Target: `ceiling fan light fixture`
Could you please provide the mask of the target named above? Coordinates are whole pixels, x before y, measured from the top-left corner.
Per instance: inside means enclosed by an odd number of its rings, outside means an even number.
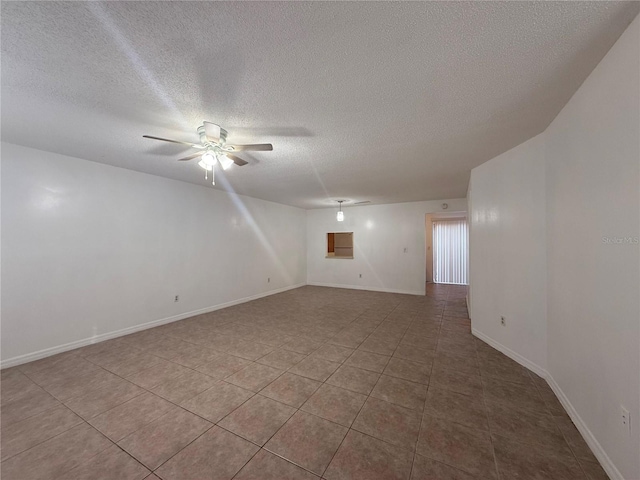
[[[212,167],[215,163],[216,162],[216,158],[213,152],[209,151],[207,151],[202,155],[202,159],[200,163],[203,163],[207,165]]]
[[[218,160],[224,170],[227,170],[230,166],[234,164],[233,160],[232,160],[225,155],[224,154],[220,154],[219,156],[218,154]]]
[[[213,165],[209,164],[203,159],[198,162],[198,164],[199,166],[204,169],[208,171],[212,171],[213,169]]]
[[[254,144],[232,145],[226,143],[227,137],[227,131],[219,126],[210,122],[204,121],[202,125],[198,127],[197,132],[200,138],[200,144],[147,135],[143,135],[143,138],[183,145],[200,150],[198,153],[192,154],[177,160],[183,162],[198,159],[198,165],[205,170],[205,180],[209,172],[211,172],[212,184],[214,184],[213,177],[216,162],[220,162],[220,167],[225,170],[229,168],[234,164],[238,166],[248,165],[248,162],[234,155],[235,151],[273,151],[273,145],[268,143],[264,144]]]

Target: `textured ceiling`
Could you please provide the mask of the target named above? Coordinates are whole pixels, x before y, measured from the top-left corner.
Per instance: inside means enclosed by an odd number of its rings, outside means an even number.
[[[2,78],[2,140],[27,146],[199,184],[207,185],[197,164],[174,161],[189,152],[179,146],[142,139],[143,134],[197,141],[196,128],[205,119],[224,126],[232,142],[272,142],[275,150],[243,155],[251,164],[230,169],[216,188],[232,188],[239,193],[305,208],[327,206],[336,197],[382,203],[465,197],[470,169],[536,135],[547,126],[635,16],[640,6],[637,2],[437,2],[415,3],[135,2],[75,3],[1,2]]]

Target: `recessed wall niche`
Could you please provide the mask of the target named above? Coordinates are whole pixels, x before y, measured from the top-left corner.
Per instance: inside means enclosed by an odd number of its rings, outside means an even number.
[[[327,251],[326,258],[332,258],[353,259],[353,232],[333,232],[331,233],[327,233]]]

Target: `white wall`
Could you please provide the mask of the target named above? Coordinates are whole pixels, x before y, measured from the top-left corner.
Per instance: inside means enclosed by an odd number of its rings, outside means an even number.
[[[548,370],[618,469],[626,479],[640,479],[640,257],[638,244],[606,244],[602,237],[639,237],[640,230],[640,17],[636,19],[583,84],[546,131],[548,275]],[[634,431],[631,439],[621,424],[620,405],[625,405],[632,413]]]
[[[449,204],[447,211],[466,211],[466,199],[445,200],[351,207],[344,208],[345,222],[336,222],[337,208],[311,210],[307,211],[307,280],[309,284],[357,288],[424,295],[426,278],[425,227],[425,214],[442,211],[441,203]],[[326,258],[326,233],[341,232],[354,232],[354,259]]]
[[[639,479],[640,475],[640,251],[637,239],[640,235],[640,21],[637,17],[543,134],[473,170],[470,184],[471,238],[472,325],[475,332],[522,363],[531,364],[546,376],[611,479]],[[501,311],[516,307],[528,320],[524,322],[507,317],[507,327],[498,327],[496,317]],[[632,434],[621,423],[621,405],[631,412]],[[522,289],[533,287],[529,274],[546,286],[546,291]],[[631,239],[631,243],[607,243],[605,239]],[[539,311],[546,298],[546,312]],[[546,330],[546,343],[539,335]],[[539,237],[546,228],[546,238]]]
[[[488,336],[544,370],[546,363],[546,301],[545,234],[545,196],[544,192],[545,172],[543,139],[540,135],[472,170],[470,184],[472,211],[470,218],[470,268],[472,291],[472,324],[476,334]],[[506,317],[506,327],[501,325],[500,316]]]
[[[14,145],[2,143],[2,366],[34,358],[31,354],[158,320],[176,318],[224,304],[306,283],[306,214],[304,210],[241,196],[233,196],[213,189]],[[174,304],[174,295],[180,295],[180,301]]]
[[[425,220],[425,245],[426,249],[425,253],[426,259],[425,257],[426,263],[425,267],[426,273],[426,282],[433,282],[433,277],[434,273],[433,266],[433,214],[427,214]]]

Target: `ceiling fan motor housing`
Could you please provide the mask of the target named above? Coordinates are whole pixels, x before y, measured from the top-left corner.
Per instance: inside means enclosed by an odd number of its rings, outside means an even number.
[[[197,131],[199,135],[201,144],[207,146],[216,145],[209,141],[206,135],[204,124],[203,126],[198,127]],[[220,138],[218,144],[222,145],[226,143],[228,132],[224,129],[220,127]]]

